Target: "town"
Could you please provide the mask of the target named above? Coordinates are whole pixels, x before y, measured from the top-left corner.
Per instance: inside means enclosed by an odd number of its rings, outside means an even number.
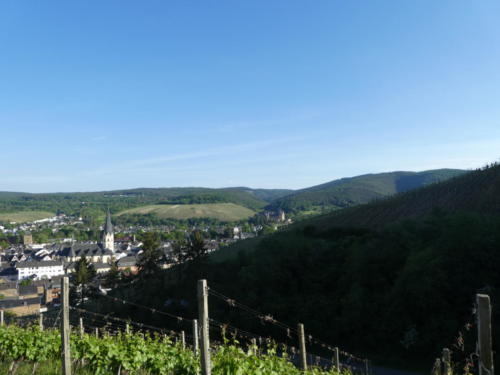
[[[20,224],[13,222],[0,224],[0,234],[3,245],[0,249],[0,310],[19,316],[37,314],[53,304],[59,303],[60,281],[62,276],[74,273],[79,262],[83,257],[96,273],[94,283],[97,290],[105,291],[110,288],[105,282],[107,274],[113,269],[125,275],[135,275],[139,272],[138,261],[143,251],[141,239],[144,233],[156,232],[160,234],[161,268],[167,269],[186,260],[187,247],[193,234],[198,233],[203,240],[202,253],[207,254],[241,240],[256,237],[263,229],[263,225],[250,225],[236,226],[218,225],[214,227],[203,225],[193,225],[183,230],[174,225],[166,226],[144,226],[138,225],[114,226],[109,209],[104,222],[100,227],[99,241],[88,240],[84,241],[76,240],[73,233],[69,238],[67,228],[84,228],[85,224],[82,218],[60,214],[53,217]],[[292,222],[287,220],[283,211],[276,212],[264,212],[260,215],[265,221],[274,223],[274,230]],[[54,236],[43,243],[35,242],[33,233],[42,233],[47,230]],[[169,233],[177,233],[172,236],[164,235]]]

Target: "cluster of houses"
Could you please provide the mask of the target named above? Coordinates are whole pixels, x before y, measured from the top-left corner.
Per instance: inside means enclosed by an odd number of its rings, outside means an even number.
[[[29,237],[24,239],[24,244],[6,249],[0,256],[0,278],[9,281],[20,281],[24,279],[39,280],[49,279],[73,272],[76,262],[84,257],[93,265],[98,273],[103,273],[110,270],[112,263],[116,263],[119,269],[129,269],[135,273],[137,256],[141,251],[141,243],[136,241],[121,241],[115,242],[111,217],[108,213],[100,242],[66,242],[58,244],[51,244],[40,247],[32,244]]]
[[[0,283],[0,310],[9,312],[19,316],[37,314],[43,311],[44,307],[59,300],[60,294],[60,280],[61,276],[55,277],[50,280],[46,280],[32,281],[29,285],[16,282],[6,282]]]
[[[14,235],[20,232],[24,232],[24,233],[37,230],[44,226],[48,225],[55,230],[59,227],[67,225],[73,225],[82,224],[83,222],[82,218],[68,216],[64,214],[58,214],[57,216],[31,221],[32,222],[17,223],[13,221],[9,222],[10,226],[8,229],[4,226],[0,225],[0,231],[6,235]]]
[[[0,310],[5,310],[13,312],[18,315],[24,315],[36,313],[45,306],[59,297],[60,278],[64,275],[74,272],[76,262],[82,258],[86,258],[93,266],[98,274],[103,274],[109,271],[114,264],[119,270],[127,271],[133,274],[137,272],[137,261],[141,252],[142,243],[135,240],[135,236],[115,240],[113,226],[110,213],[107,213],[100,242],[79,242],[69,239],[60,243],[40,244],[34,244],[32,236],[28,233],[23,236],[23,244],[13,244],[8,248],[0,251]],[[221,245],[227,245],[239,240],[254,237],[259,228],[255,227],[253,232],[245,232],[242,227],[234,227],[230,235],[222,239],[205,240],[205,247],[208,253],[214,251]],[[161,248],[164,255],[163,268],[167,268],[178,261],[174,253],[172,242],[162,242]],[[68,223],[68,218],[62,216],[49,219],[53,224]],[[273,219],[285,223],[284,213],[274,214]],[[24,230],[31,228],[27,226]],[[36,225],[41,223],[29,224]]]
[[[115,242],[111,217],[108,212],[102,235],[102,240],[98,243],[87,242],[83,243],[75,242],[49,245],[40,247],[31,244],[29,238],[25,238],[24,244],[10,248],[0,253],[0,310],[10,311],[18,315],[27,315],[37,313],[45,306],[59,296],[60,279],[63,275],[73,273],[75,266],[75,262],[84,257],[93,265],[98,273],[103,273],[109,271],[113,262],[122,270],[128,269],[132,273],[137,272],[137,257],[141,250],[141,242]]]

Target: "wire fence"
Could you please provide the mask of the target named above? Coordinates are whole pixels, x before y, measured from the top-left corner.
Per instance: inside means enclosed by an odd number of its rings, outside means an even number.
[[[271,325],[280,329],[287,338],[292,339],[298,339],[299,335],[299,331],[287,324],[278,320],[270,314],[264,313],[261,312],[221,293],[209,287],[208,290],[208,294],[226,303],[229,307],[240,310],[252,317],[260,321],[264,325]],[[359,357],[351,353],[345,351],[339,350],[339,354],[343,355],[343,365],[351,370],[363,368],[366,372],[366,365],[367,359]],[[306,340],[309,345],[316,345],[320,348],[329,352],[333,355],[338,348],[319,339],[308,333]],[[328,363],[328,366],[332,367],[332,361],[317,355],[309,355],[308,362],[312,364],[321,363]],[[293,345],[291,347],[293,355],[296,355],[297,350]]]
[[[431,370],[431,375],[443,375],[460,374],[469,375],[473,374],[484,375],[491,375],[493,370],[493,357],[491,327],[491,308],[489,296],[482,294],[476,294],[476,301],[472,306],[470,315],[454,336],[453,340],[447,347],[443,348],[440,357],[436,358]],[[481,300],[481,306],[478,305]]]
[[[107,299],[117,305],[127,305],[152,314],[167,318],[178,325],[176,330],[165,328],[142,322],[140,313],[136,319],[118,317],[114,312],[106,313],[92,311],[81,303],[74,303],[68,306],[69,310],[69,323],[70,329],[81,334],[89,334],[99,336],[116,336],[135,333],[152,337],[168,338],[174,342],[181,342],[184,347],[199,348],[199,343],[194,339],[200,337],[201,329],[196,327],[196,319],[178,315],[167,311],[117,297],[99,293],[99,298]],[[271,352],[290,361],[300,367],[300,349],[298,348],[299,330],[277,319],[270,314],[263,313],[213,289],[208,289],[208,294],[212,297],[222,301],[232,308],[237,309],[257,320],[263,325],[269,325],[275,327],[281,331],[285,341],[270,334],[263,335],[239,327],[229,322],[223,322],[213,318],[209,318],[207,323],[211,338],[210,345],[214,349],[229,342],[259,354],[266,354]],[[322,356],[312,352],[307,353],[306,361],[309,366],[328,368],[348,369],[354,373],[368,374],[367,360],[341,350],[309,334],[306,338],[307,345],[310,349],[314,347],[321,348]],[[56,306],[38,314],[19,317],[9,316],[5,323],[25,327],[36,325],[43,329],[62,327],[63,306]],[[329,359],[324,353],[332,354]]]
[[[216,319],[210,318],[208,323],[211,334],[211,346],[221,345],[227,339],[249,348],[253,345],[257,345],[263,354],[267,352],[267,348],[273,348],[277,351],[278,355],[285,356],[298,366],[298,357],[299,349],[291,341],[297,341],[299,334],[298,330],[268,314],[263,313],[213,289],[208,288],[209,295],[224,302],[232,308],[237,309],[258,320],[263,325],[270,325],[278,328],[289,341],[285,343],[275,336],[258,334],[236,326],[228,322],[222,322]],[[307,338],[307,346],[320,348],[324,353],[330,352],[332,360],[322,355],[307,353],[307,364],[322,367],[335,367],[334,355],[337,349],[340,357],[340,362],[337,366],[356,372],[368,373],[368,360],[339,349],[309,334]],[[180,325],[185,323],[190,325],[186,330],[191,329],[194,318],[177,315],[167,311],[117,297],[99,293],[98,296],[111,301],[119,305],[128,305],[153,314],[166,317]],[[140,329],[142,323],[133,322]],[[185,337],[195,337],[192,335],[185,335]],[[112,319],[111,314],[105,317]],[[213,340],[215,336],[220,340]],[[122,324],[126,324],[123,319]]]

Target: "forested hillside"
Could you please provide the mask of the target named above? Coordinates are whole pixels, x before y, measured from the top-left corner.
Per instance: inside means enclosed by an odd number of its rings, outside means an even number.
[[[123,286],[117,293],[148,305],[162,306],[166,295],[172,301],[185,301],[170,307],[184,314],[196,313],[195,281],[205,277],[215,289],[246,304],[289,323],[302,321],[312,334],[380,361],[428,370],[433,360],[443,347],[454,341],[459,330],[470,321],[475,292],[487,292],[496,306],[500,300],[500,253],[497,248],[500,241],[500,166],[493,166],[451,180],[373,204],[361,206],[345,215],[352,221],[343,220],[343,215],[332,215],[304,222],[280,233],[238,244],[222,251],[235,256],[214,257],[179,268],[168,270],[145,287],[138,283],[133,286]],[[211,309],[218,317],[225,316],[242,328],[265,333],[266,325],[249,321],[244,314],[238,315],[226,304],[212,304]],[[500,310],[494,307],[494,337],[500,336]],[[370,223],[365,218],[379,219],[376,226],[366,227],[354,225]],[[380,212],[387,212],[388,221]],[[464,337],[469,344],[474,341]]]
[[[449,180],[422,188],[408,191],[389,198],[373,202],[366,205],[350,208],[327,215],[318,217],[308,224],[313,224],[324,229],[337,226],[352,227],[363,227],[380,228],[390,223],[412,218],[418,218],[428,214],[435,210],[452,213],[457,212],[474,212],[484,214],[495,214],[500,213],[500,165],[494,165],[482,169],[470,172]]]
[[[274,208],[281,208],[287,212],[298,213],[302,211],[329,211],[361,204],[410,190],[415,189],[449,179],[467,173],[463,170],[449,169],[440,169],[421,172],[394,172],[362,175],[350,178],[344,178],[294,192],[271,203],[269,207]]]

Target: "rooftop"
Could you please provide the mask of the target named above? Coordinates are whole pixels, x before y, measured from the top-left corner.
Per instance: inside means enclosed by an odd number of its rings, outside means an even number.
[[[47,267],[62,266],[62,262],[60,261],[27,261],[25,262],[20,262],[16,264],[16,268],[18,269],[23,268],[36,268]]]

